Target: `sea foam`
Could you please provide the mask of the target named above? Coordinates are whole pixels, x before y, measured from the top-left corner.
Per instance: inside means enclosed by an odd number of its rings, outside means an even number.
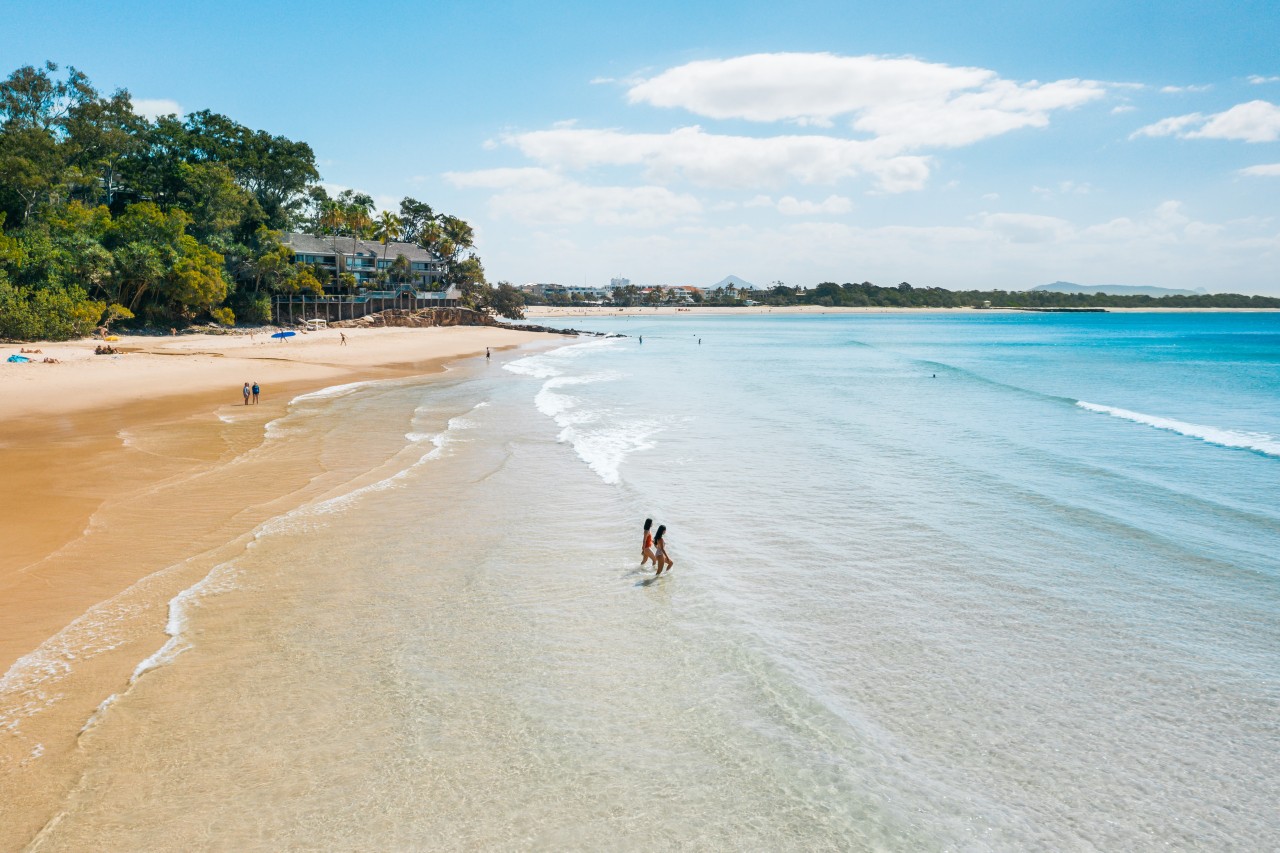
[[[1266,433],[1243,431],[1196,424],[1078,400],[1076,405],[1090,411],[1105,414],[1200,440],[1208,443],[1230,448],[1244,449],[1270,456],[1280,457],[1280,438]]]

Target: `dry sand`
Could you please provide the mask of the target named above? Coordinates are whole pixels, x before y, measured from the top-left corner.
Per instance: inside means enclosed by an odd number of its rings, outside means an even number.
[[[91,606],[123,589],[148,570],[129,554],[98,553],[92,567],[50,558],[80,537],[93,516],[104,507],[215,462],[261,439],[262,424],[281,414],[292,396],[334,384],[439,371],[446,361],[536,341],[559,341],[555,336],[480,327],[344,330],[349,343],[343,346],[338,329],[307,333],[281,342],[266,334],[123,337],[112,345],[122,350],[120,355],[95,355],[92,340],[0,346],[0,452],[3,456],[5,489],[0,490],[0,558],[0,672]],[[192,438],[146,453],[126,449],[128,434],[160,425],[185,423]],[[242,386],[245,381],[260,383],[263,401],[257,406],[242,406]],[[33,363],[8,363],[5,359],[22,348],[43,350],[29,355]],[[235,416],[234,430],[225,423],[227,412]],[[180,522],[171,533],[182,543]]]
[[[362,473],[356,466],[317,466],[307,447],[256,456],[252,467],[237,461],[262,444],[265,423],[284,414],[290,400],[301,393],[343,383],[439,372],[448,361],[527,344],[559,345],[561,336],[482,327],[346,330],[347,346],[336,329],[302,334],[283,342],[262,334],[125,337],[114,343],[121,355],[94,355],[94,340],[0,346],[0,451],[5,486],[0,497],[0,679],[0,850],[30,839],[77,778],[80,764],[75,735],[101,701],[124,687],[135,665],[163,644],[168,601],[245,545],[255,525]],[[240,389],[246,381],[262,386],[261,404],[244,406]],[[43,350],[25,364],[4,361],[22,348]],[[77,619],[93,609],[95,633],[86,635]]]

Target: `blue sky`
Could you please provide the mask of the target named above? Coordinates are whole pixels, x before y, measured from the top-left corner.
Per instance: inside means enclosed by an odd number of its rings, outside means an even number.
[[[583,284],[622,274],[640,283],[707,285],[732,272],[758,284],[863,281],[924,286],[1021,288],[1058,279],[1280,294],[1280,3],[1081,2],[1053,6],[1007,2],[790,3],[760,2],[538,3],[387,3],[370,10],[338,3],[92,4],[54,1],[7,10],[2,70],[46,60],[78,66],[102,89],[128,88],[141,110],[212,110],[313,145],[326,183],[365,190],[390,208],[407,194],[473,222],[490,279]]]

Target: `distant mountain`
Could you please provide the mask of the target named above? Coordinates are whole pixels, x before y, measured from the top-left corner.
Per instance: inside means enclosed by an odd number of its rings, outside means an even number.
[[[1208,293],[1205,289],[1190,290],[1165,288],[1150,286],[1135,286],[1108,284],[1104,285],[1083,285],[1062,281],[1036,286],[1029,289],[1033,291],[1046,291],[1075,294],[1089,294],[1104,293],[1108,295],[1127,296],[1145,295],[1155,297],[1179,295],[1200,295]]]
[[[709,289],[714,290],[718,288],[724,288],[733,287],[737,289],[745,289],[752,290],[756,289],[755,285],[740,278],[735,275],[729,275],[715,284],[711,285]]]

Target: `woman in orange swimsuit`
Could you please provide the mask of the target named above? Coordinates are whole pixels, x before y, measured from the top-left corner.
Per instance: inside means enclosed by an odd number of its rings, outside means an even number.
[[[652,524],[652,519],[646,519],[644,523],[644,529],[642,545],[642,568],[648,561],[653,560],[657,566],[657,559],[652,549],[653,543],[653,539],[650,531]]]

